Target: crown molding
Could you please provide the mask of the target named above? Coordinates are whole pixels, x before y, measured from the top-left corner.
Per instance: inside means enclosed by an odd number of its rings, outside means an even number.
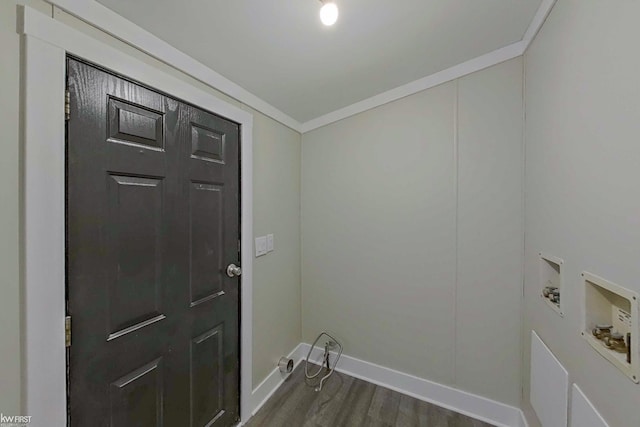
[[[94,0],[47,0],[54,5],[87,23],[163,62],[242,103],[299,132],[301,128],[301,124],[290,116],[198,61],[108,8]]]
[[[512,44],[423,78],[414,81],[342,108],[303,123],[300,132],[305,133],[371,109],[464,76],[481,70],[519,56],[523,55],[541,28],[557,0],[542,0],[540,5],[521,41]]]
[[[522,55],[524,50],[524,43],[520,41],[441,71],[387,91],[311,120],[302,124],[302,134],[332,123],[391,102],[442,84]]]
[[[547,18],[555,4],[557,0],[542,0],[542,1],[527,30],[524,35],[522,40],[525,44],[524,51],[526,51],[542,27]]]
[[[299,122],[290,116],[218,73],[94,0],[47,0],[61,9],[120,40],[136,48],[248,106],[301,133],[305,133],[363,112],[481,70],[519,56],[523,55],[539,31],[557,0],[542,0],[540,5],[521,41],[506,46],[470,60],[339,109],[303,123]]]

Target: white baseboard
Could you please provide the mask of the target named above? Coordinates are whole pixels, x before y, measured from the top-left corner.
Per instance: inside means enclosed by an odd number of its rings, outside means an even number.
[[[252,416],[258,411],[283,383],[289,375],[287,374],[282,374],[277,366],[276,366],[266,378],[252,391],[251,404],[252,409],[251,414]],[[299,344],[286,356],[294,360],[294,370],[302,360],[306,357],[306,353],[302,356],[301,349],[303,344]]]
[[[467,392],[368,362],[343,354],[338,363],[336,370],[343,373],[390,389],[401,393],[474,418],[501,427],[527,427],[527,423],[520,409]],[[321,361],[323,349],[316,347],[312,353],[311,360]],[[304,359],[311,346],[304,342],[300,347]]]
[[[528,423],[522,411],[518,408],[467,392],[368,362],[343,354],[336,368],[337,371],[390,389],[401,393],[474,418],[501,427],[528,427]],[[283,383],[287,376],[280,373],[277,367],[252,391],[252,415],[256,413]],[[294,360],[296,366],[305,359],[311,344],[301,343],[287,356]],[[321,363],[323,349],[318,347],[311,353],[311,360]]]

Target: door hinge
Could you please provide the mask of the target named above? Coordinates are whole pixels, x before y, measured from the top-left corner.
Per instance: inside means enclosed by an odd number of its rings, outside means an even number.
[[[71,316],[66,316],[65,319],[65,346],[70,348],[71,344]]]
[[[65,120],[69,120],[70,118],[70,91],[67,89],[65,92]]]

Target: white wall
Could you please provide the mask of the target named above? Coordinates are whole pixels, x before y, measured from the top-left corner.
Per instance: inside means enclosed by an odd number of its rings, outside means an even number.
[[[19,51],[18,36],[15,32],[15,4],[3,1],[0,5],[0,58],[0,82],[0,120],[3,125],[3,136],[0,140],[0,146],[3,153],[0,157],[0,198],[3,202],[0,206],[0,262],[2,298],[0,298],[0,350],[4,359],[0,366],[0,382],[2,389],[0,396],[0,412],[8,414],[18,414],[20,410],[20,296],[20,279],[19,254],[20,250],[19,229],[19,150],[18,137],[19,102]],[[6,57],[12,57],[16,61],[6,61]],[[5,127],[5,121],[13,124]]]
[[[233,100],[205,85],[60,11],[55,8],[53,17],[162,70],[190,83],[254,114],[254,231],[259,234],[274,233],[276,237],[276,251],[256,261],[254,267],[254,318],[253,385],[259,384],[276,365],[279,356],[290,352],[301,341],[300,300],[300,152],[301,137],[299,133]],[[2,151],[0,158],[0,266],[2,284],[0,292],[0,352],[2,359],[0,366],[0,411],[6,415],[20,414],[21,397],[20,360],[20,239],[19,235],[21,181],[20,172],[21,154],[19,138],[20,39],[16,31],[16,6],[26,2],[11,0],[0,2],[0,110],[0,128],[3,132],[0,144]],[[51,15],[53,7],[39,0],[29,0],[25,3]]]
[[[309,343],[325,328],[342,340],[348,355],[516,405],[520,402],[520,304],[522,289],[522,62],[519,58],[326,126],[303,135],[302,187],[303,283],[303,339]]]
[[[612,2],[559,0],[526,55],[526,177],[525,328],[535,330],[569,371],[570,380],[578,385],[611,426],[640,426],[640,388],[594,351],[581,337],[584,291],[579,277],[583,269],[640,293],[640,199],[639,194],[640,166],[640,57],[638,53],[640,2],[627,0]],[[540,250],[564,259],[564,291],[565,317],[561,318],[545,306],[539,295],[537,254]],[[529,346],[525,340],[525,390],[528,390]]]
[[[303,135],[302,212],[303,246],[303,338],[310,343],[320,331],[326,328],[342,340],[347,354],[371,362],[443,383],[453,382],[455,271],[455,193],[454,107],[456,82],[446,84]]]
[[[458,118],[459,157],[458,172],[459,187],[458,206],[458,283],[456,291],[456,382],[466,388],[487,397],[503,401],[517,406],[520,394],[520,362],[521,358],[520,333],[522,300],[523,212],[523,124],[522,59],[518,58],[498,66],[462,78],[459,83]]]
[[[300,135],[255,111],[255,233],[276,235],[276,252],[255,261],[254,386],[272,369],[279,355],[288,353],[301,338],[308,343],[324,328],[341,338],[349,355],[515,405],[520,402],[520,373],[524,372],[525,412],[531,414],[528,404],[528,340],[523,340],[524,364],[520,366],[522,267],[522,61],[521,57],[305,134],[300,153]],[[580,337],[583,292],[578,274],[585,269],[639,292],[640,204],[638,193],[640,153],[639,86],[640,62],[637,54],[639,2],[559,1],[526,56],[525,302],[523,331],[535,328],[611,426],[639,425],[640,389],[593,351]],[[20,251],[19,38],[15,32],[15,0],[0,2],[0,126],[3,130],[0,165],[0,268],[2,275],[0,306],[0,413],[20,413]],[[537,253],[543,251],[565,258],[565,318],[558,317],[539,299]],[[239,103],[57,10],[55,17],[230,102]],[[52,8],[42,1],[27,1],[45,12]],[[302,191],[302,243],[300,247],[299,206]]]
[[[267,255],[254,260],[254,280],[253,307],[254,311],[253,338],[253,385],[257,385],[275,368],[280,357],[287,354],[301,342],[301,296],[300,255],[301,251],[300,226],[300,172],[301,138],[299,134],[263,115],[254,112],[254,233],[258,236],[274,234],[275,249]]]
[[[19,216],[21,200],[20,184],[21,174],[21,150],[19,142],[20,94],[20,38],[16,31],[16,1],[0,1],[0,127],[2,134],[0,141],[0,237],[0,352],[1,356],[0,371],[0,413],[7,415],[17,415],[21,413],[20,311],[21,249]],[[19,1],[18,4],[28,4],[46,13],[51,13],[51,6],[36,0],[31,1]]]

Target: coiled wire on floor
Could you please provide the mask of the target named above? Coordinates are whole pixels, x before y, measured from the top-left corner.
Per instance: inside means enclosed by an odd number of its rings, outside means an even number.
[[[323,384],[333,373],[342,353],[343,349],[342,345],[332,336],[325,331],[323,331],[315,340],[310,349],[305,360],[305,375],[307,379],[316,379],[325,368],[328,373],[321,378],[319,384],[314,391],[321,391]],[[315,373],[311,374],[309,372],[309,360],[314,349],[319,341],[324,335],[329,339],[325,344],[322,364]],[[330,358],[331,350],[335,348],[337,346],[339,350],[332,367],[331,368]]]

